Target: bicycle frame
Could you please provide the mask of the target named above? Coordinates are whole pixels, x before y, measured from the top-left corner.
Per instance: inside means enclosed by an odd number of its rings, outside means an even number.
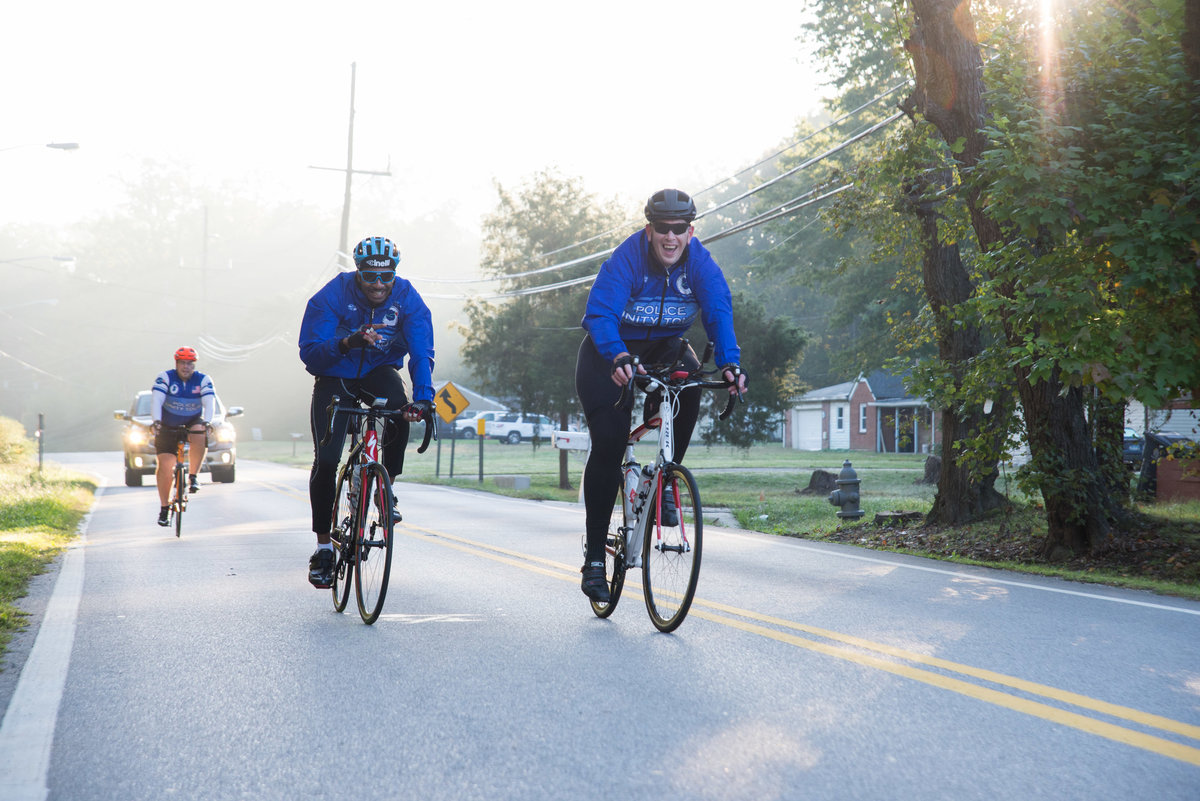
[[[658,449],[650,469],[649,482],[642,480],[646,467],[640,469],[637,484],[632,489],[627,475],[623,492],[623,501],[626,521],[634,520],[634,525],[625,527],[626,542],[625,567],[641,567],[642,545],[650,518],[646,504],[653,498],[656,513],[653,517],[656,521],[660,519],[662,496],[662,472],[664,467],[673,462],[674,446],[674,417],[678,407],[678,394],[688,386],[672,386],[652,377],[647,377],[645,390],[652,391],[656,386],[663,394],[663,400],[654,416],[637,426],[630,432],[622,467],[623,476],[631,466],[637,465],[633,447],[652,431],[658,430]],[[687,373],[676,373],[676,377],[686,377]]]

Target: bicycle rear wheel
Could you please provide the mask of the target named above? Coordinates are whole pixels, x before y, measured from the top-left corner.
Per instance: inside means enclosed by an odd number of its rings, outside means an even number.
[[[333,575],[332,594],[334,608],[337,613],[343,612],[347,605],[354,580],[353,575],[353,558],[355,550],[355,534],[353,530],[354,502],[351,492],[352,485],[350,469],[342,472],[337,485],[330,532],[334,542],[335,560]]]
[[[357,543],[354,566],[357,602],[363,621],[368,624],[375,622],[382,608],[388,587],[392,555],[392,493],[386,472],[380,464],[370,464],[363,468]]]
[[[606,538],[605,551],[605,575],[609,586],[610,600],[606,603],[601,603],[594,600],[590,601],[591,607],[595,615],[601,618],[606,618],[613,613],[621,595],[625,578],[625,552],[626,539],[623,527],[612,525]]]
[[[181,536],[182,518],[186,505],[186,477],[184,469],[178,461],[174,473],[175,489],[173,506],[175,534],[177,538]]]
[[[686,616],[694,597],[701,562],[703,523],[701,506],[694,478],[683,466],[667,466],[661,471],[658,483],[661,488],[661,503],[665,510],[672,503],[676,511],[673,520],[669,514],[660,515],[669,525],[660,525],[658,505],[651,494],[649,513],[650,518],[643,544],[643,581],[646,606],[653,623],[661,632],[671,632],[678,627]]]

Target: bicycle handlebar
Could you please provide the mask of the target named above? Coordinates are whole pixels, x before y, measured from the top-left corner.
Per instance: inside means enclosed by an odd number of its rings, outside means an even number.
[[[329,423],[328,428],[320,442],[321,447],[327,444],[332,435],[337,413],[363,417],[377,417],[381,418],[402,417],[415,405],[410,402],[399,409],[391,410],[372,407],[362,407],[361,402],[356,401],[354,406],[342,405],[340,396],[334,395],[327,407],[326,412]],[[433,419],[433,409],[432,404],[429,408],[423,409],[419,420],[425,423],[425,430],[422,443],[416,451],[422,455],[427,449],[431,441],[435,436],[435,425]]]
[[[716,370],[707,371],[700,369],[711,357],[714,346],[712,342],[708,343],[700,367],[690,372],[682,369],[689,344],[686,339],[681,338],[679,351],[673,363],[640,365],[647,371],[643,374],[635,372],[641,361],[635,355],[632,362],[635,371],[632,382],[645,390],[656,384],[663,388],[681,390],[696,387],[708,389],[717,389],[735,387],[736,383],[724,379],[714,380],[707,378],[716,374]],[[730,394],[724,409],[719,414],[719,420],[726,420],[731,413],[737,400],[744,401],[743,393],[739,390]],[[623,405],[630,385],[626,383],[615,405],[619,407]]]

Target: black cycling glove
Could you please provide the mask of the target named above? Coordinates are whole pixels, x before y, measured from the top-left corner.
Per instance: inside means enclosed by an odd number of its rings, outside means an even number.
[[[352,349],[369,347],[363,330],[357,330],[343,340],[339,340],[339,349],[343,354]]]
[[[615,359],[610,372],[614,373],[619,369],[627,365],[631,365],[636,367],[637,362],[636,362],[634,357],[628,354],[625,354]]]
[[[418,412],[421,419],[431,419],[433,410],[433,405],[431,401],[425,400],[418,400],[408,403],[407,410]]]
[[[734,378],[733,384],[736,385],[738,375],[744,376],[744,386],[748,389],[749,381],[748,376],[745,370],[737,363],[729,363],[719,368],[719,373],[723,379],[727,371],[733,374]]]

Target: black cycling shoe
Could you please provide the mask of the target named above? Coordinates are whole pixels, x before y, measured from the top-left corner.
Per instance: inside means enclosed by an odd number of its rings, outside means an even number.
[[[169,508],[165,507],[160,509],[160,513],[157,520],[158,526],[166,527],[170,525],[170,515]]]
[[[199,490],[198,477],[192,474],[189,478],[188,492],[191,494],[196,494]]]
[[[592,601],[599,603],[610,603],[610,596],[608,583],[605,573],[605,566],[603,562],[592,562],[584,565],[581,569],[582,576],[581,589]]]
[[[332,586],[335,555],[333,550],[318,548],[310,558],[309,567],[309,582],[318,589],[326,589]]]

